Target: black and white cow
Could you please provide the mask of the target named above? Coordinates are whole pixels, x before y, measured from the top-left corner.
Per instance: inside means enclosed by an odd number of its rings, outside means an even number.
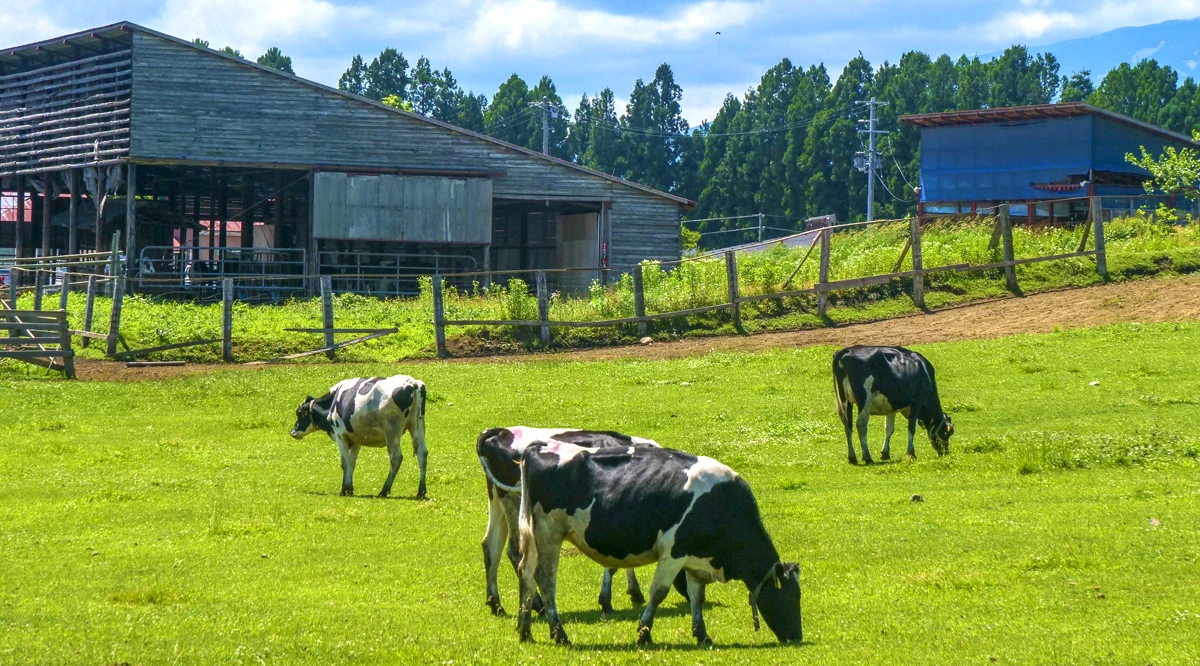
[[[426,388],[424,383],[409,376],[398,375],[388,378],[354,378],[341,381],[319,398],[307,397],[296,410],[297,420],[291,432],[292,438],[301,439],[313,432],[325,431],[338,447],[343,471],[341,495],[353,495],[353,477],[356,461],[361,447],[387,447],[390,461],[390,470],[379,496],[388,496],[403,459],[399,442],[406,431],[410,434],[420,473],[417,499],[426,495],[426,473],[427,451],[425,441],[425,420]]]
[[[894,430],[895,413],[902,412],[908,420],[908,455],[915,458],[914,439],[915,429],[918,422],[926,430],[936,452],[941,456],[949,452],[949,440],[954,431],[951,419],[942,409],[932,364],[919,353],[900,347],[851,346],[836,352],[833,356],[833,374],[839,414],[844,425],[848,448],[848,459],[851,464],[857,464],[851,430],[855,424],[854,409],[858,407],[857,428],[864,463],[873,463],[867,444],[867,428],[870,415],[886,415],[886,430],[881,460],[890,460],[890,439]]]
[[[482,545],[486,575],[487,604],[495,615],[505,615],[498,589],[498,573],[502,551],[507,550],[508,557],[515,571],[519,563],[519,541],[518,518],[520,502],[520,458],[525,449],[533,443],[564,442],[591,448],[646,446],[659,447],[655,441],[608,431],[594,431],[566,428],[533,428],[525,426],[487,429],[477,438],[477,453],[486,477],[489,502],[489,519]],[[603,612],[611,613],[612,584],[616,568],[605,568],[598,600]],[[627,594],[632,603],[638,605],[646,603],[633,568],[626,569]],[[535,596],[533,610],[542,609],[541,596]],[[676,587],[686,598],[686,584],[679,580]]]
[[[521,607],[518,631],[522,640],[530,640],[531,608],[534,586],[541,592],[551,637],[560,643],[569,643],[556,608],[557,569],[563,540],[568,540],[590,558],[606,567],[632,567],[657,563],[648,603],[638,623],[638,644],[650,643],[655,613],[679,572],[685,572],[691,608],[693,635],[701,645],[710,644],[702,614],[707,583],[742,580],[749,590],[749,601],[757,630],[759,611],[781,642],[802,640],[798,564],[782,562],[760,518],[757,504],[747,483],[730,468],[713,459],[662,448],[644,447],[589,449],[566,443],[554,442],[527,447],[521,465],[520,551]]]

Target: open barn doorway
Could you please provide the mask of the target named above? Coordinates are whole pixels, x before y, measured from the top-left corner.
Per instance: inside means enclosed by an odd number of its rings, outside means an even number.
[[[553,201],[523,201],[498,199],[493,202],[492,243],[490,253],[490,271],[528,271],[562,269],[588,269],[550,273],[547,277],[554,289],[576,292],[586,290],[593,280],[599,279],[603,253],[602,236],[603,202]]]

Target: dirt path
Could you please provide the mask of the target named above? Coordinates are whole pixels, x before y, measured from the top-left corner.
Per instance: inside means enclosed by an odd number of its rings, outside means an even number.
[[[934,312],[841,327],[739,336],[703,337],[677,341],[563,352],[463,358],[451,362],[522,362],[541,360],[667,359],[701,355],[715,351],[752,351],[820,345],[877,344],[901,345],[1002,337],[1015,334],[1052,332],[1055,327],[1072,328],[1124,322],[1200,321],[1200,274],[1168,279],[1150,279],[981,302]],[[76,360],[79,379],[95,381],[146,381],[228,369],[257,371],[269,366],[235,366],[216,364],[190,364],[182,367],[128,368],[121,362],[80,360]],[[403,366],[431,361],[403,361]]]

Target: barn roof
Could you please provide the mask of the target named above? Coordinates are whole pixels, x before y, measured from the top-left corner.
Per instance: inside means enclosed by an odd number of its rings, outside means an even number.
[[[214,56],[223,58],[291,80],[299,84],[342,96],[459,134],[490,143],[531,158],[548,162],[663,198],[689,209],[696,205],[691,200],[552,156],[419,114],[392,107],[368,98],[350,93],[216,50],[198,45],[192,42],[126,21],[20,46],[0,49],[0,81],[12,68],[27,69],[30,64],[46,66],[59,63],[62,59],[76,58],[101,49],[105,43],[126,42],[132,32],[140,32],[173,42]]]
[[[1164,138],[1194,147],[1200,148],[1200,143],[1194,142],[1192,138],[1121,114],[1082,102],[1063,103],[932,113],[903,115],[899,118],[901,122],[924,128],[1004,123],[1090,116],[1096,116],[1139,129]]]

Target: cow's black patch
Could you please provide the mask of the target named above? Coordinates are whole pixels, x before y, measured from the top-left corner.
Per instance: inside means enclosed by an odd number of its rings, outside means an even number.
[[[357,386],[357,395],[367,395],[375,385],[375,384],[384,379],[380,377],[373,377],[360,382]]]
[[[310,402],[310,412],[312,421],[318,428],[327,433],[331,433],[333,429],[332,412],[334,405],[334,396],[331,392],[326,394]]]
[[[410,407],[413,403],[414,396],[417,391],[417,385],[413,384],[408,384],[395,390],[391,396],[393,401],[401,411],[407,413]]]
[[[357,379],[353,385],[347,389],[342,389],[337,396],[337,414],[340,418],[347,432],[353,432],[352,422],[359,387],[369,380]]]
[[[514,439],[513,433],[505,428],[494,428],[483,432],[477,440],[477,453],[492,475],[499,483],[511,488],[520,486],[519,458],[512,446]]]
[[[420,413],[422,417],[425,415],[426,404],[427,402],[427,394],[426,387],[422,382],[419,386]]]
[[[538,482],[525,484],[531,500],[542,505],[543,510],[563,509],[571,513],[591,506],[590,521],[584,537],[590,547],[605,556],[619,559],[650,551],[660,534],[679,522],[693,498],[683,488],[687,469],[697,461],[695,456],[673,450],[643,447],[636,450],[636,463],[630,464],[634,458],[624,446],[597,450],[559,464],[559,457],[537,446],[526,450],[527,466],[547,473],[532,473],[526,478],[537,478]]]
[[[760,580],[768,569],[779,557],[762,523],[758,507],[747,483],[740,476],[729,481],[719,483],[698,498],[676,533],[671,555],[676,558],[687,556],[710,558],[713,568],[722,569],[727,580],[737,579],[753,584]]]
[[[634,445],[632,437],[624,434],[611,431],[599,431],[577,430],[560,433],[553,436],[553,440],[590,448],[598,448],[617,447],[626,448]]]

